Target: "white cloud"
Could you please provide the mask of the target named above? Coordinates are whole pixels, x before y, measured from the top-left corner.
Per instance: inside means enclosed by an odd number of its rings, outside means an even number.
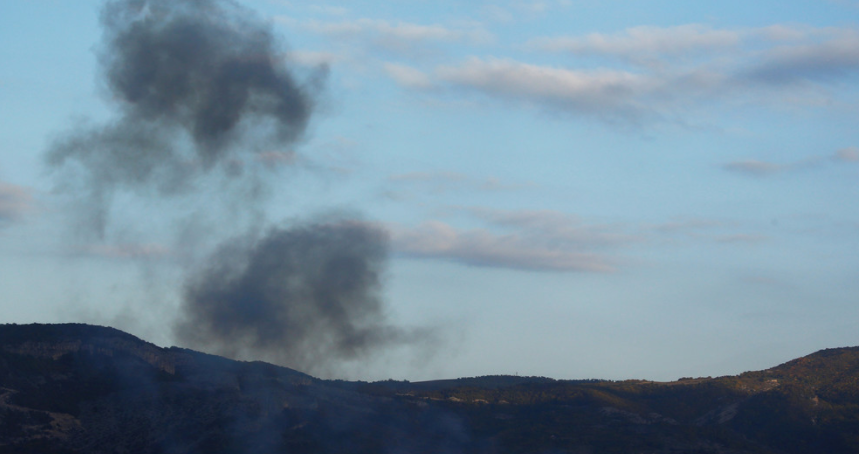
[[[723,168],[729,171],[742,173],[754,176],[766,176],[778,173],[813,168],[819,168],[828,163],[846,163],[859,162],[859,148],[855,147],[848,147],[837,150],[833,155],[822,155],[812,156],[802,160],[783,164],[774,163],[766,161],[754,160],[749,160],[735,161],[724,165]]]
[[[428,40],[449,41],[467,41],[478,42],[485,41],[490,37],[486,32],[477,30],[460,30],[452,29],[439,25],[424,25],[409,23],[401,23],[392,24],[382,21],[373,21],[370,26],[386,39],[397,40],[422,41]]]
[[[610,272],[615,270],[617,264],[603,251],[636,240],[631,236],[615,232],[611,226],[585,225],[575,218],[555,211],[507,211],[483,209],[460,209],[465,213],[484,222],[488,227],[462,230],[437,220],[429,221],[415,228],[391,226],[394,248],[400,253],[409,257],[446,260],[477,266],[546,271]]]
[[[752,64],[744,74],[747,79],[763,84],[774,85],[802,82],[811,82],[824,83],[842,78],[859,70],[859,30],[848,29],[820,30],[815,35],[815,41],[781,46],[764,51],[757,60],[761,63]]]
[[[505,2],[497,2],[482,5],[480,10],[483,16],[489,20],[495,22],[510,23],[522,19],[531,20],[539,16],[543,16],[553,10],[571,6],[571,0],[513,0]]]
[[[526,236],[533,238],[538,242],[549,239],[555,244],[576,247],[591,248],[601,246],[609,246],[635,241],[634,237],[625,234],[615,233],[612,227],[601,225],[586,225],[577,218],[561,212],[550,210],[520,210],[512,211],[481,209],[468,209],[469,213],[493,225],[520,230]]]
[[[756,28],[728,29],[716,29],[704,24],[685,24],[671,27],[635,26],[616,33],[593,33],[582,36],[545,36],[532,39],[525,45],[532,50],[612,57],[636,63],[666,62],[678,58],[715,56],[737,60],[750,59],[751,67],[786,50],[788,55],[805,47],[814,48],[825,48],[839,43],[848,45],[856,39],[857,30],[850,28],[816,28],[807,26],[778,24]]]
[[[607,259],[596,254],[552,247],[546,244],[536,244],[516,234],[499,234],[481,229],[459,231],[447,224],[437,221],[430,221],[414,229],[393,229],[392,234],[395,247],[399,252],[411,257],[449,260],[469,265],[541,271],[571,271],[612,272],[614,268]]]
[[[681,55],[733,48],[740,44],[741,33],[730,30],[715,30],[705,25],[689,24],[665,28],[646,26],[631,27],[618,34],[609,34],[595,33],[582,37],[542,37],[530,41],[527,47],[554,52],[568,52],[579,55],[608,55],[636,62],[644,62]]]
[[[608,70],[573,70],[528,64],[510,60],[472,58],[461,65],[440,67],[436,72],[436,77],[452,86],[476,90],[489,95],[540,105],[546,105],[572,112],[585,113],[608,117],[635,117],[642,113],[653,109],[643,98],[659,88],[647,77],[628,72]]]
[[[349,10],[347,8],[343,7],[328,5],[309,5],[310,10],[317,13],[335,16],[342,16],[348,14]]]
[[[394,22],[383,20],[366,18],[333,22],[310,20],[301,21],[288,17],[280,16],[275,20],[288,26],[299,27],[314,33],[343,38],[352,38],[359,36],[371,39],[376,43],[388,47],[395,47],[404,43],[431,42],[453,42],[484,43],[492,40],[492,35],[481,27],[473,25],[468,27],[451,27],[438,24],[426,25],[400,21]]]
[[[687,107],[724,90],[725,75],[701,70],[665,74],[655,74],[609,69],[571,69],[530,64],[508,59],[472,57],[458,66],[440,66],[430,73],[416,73],[411,77],[393,77],[395,81],[405,88],[432,88],[439,93],[452,90],[481,93],[491,98],[564,113],[588,116],[612,123],[635,124],[656,119],[677,119]]]
[[[384,63],[384,69],[393,80],[399,85],[407,88],[418,89],[425,89],[432,88],[434,84],[430,77],[421,71],[411,67],[403,65],[391,63]]]
[[[570,7],[573,3],[569,0],[514,0],[508,3],[508,8],[513,10],[520,16],[524,14],[532,16],[537,15],[543,15],[557,9]]]
[[[722,30],[694,24],[667,28],[635,27],[613,35],[595,34],[577,37],[541,38],[531,42],[531,47],[582,54],[610,56],[636,65],[627,68],[586,66],[575,60],[568,66],[536,64],[511,59],[474,56],[455,64],[442,64],[429,71],[406,67],[388,67],[388,74],[402,87],[414,89],[434,88],[433,93],[440,94],[450,90],[481,93],[489,97],[571,114],[582,115],[614,123],[631,124],[664,120],[686,123],[691,113],[707,104],[736,101],[761,105],[785,103],[826,103],[832,100],[834,90],[856,82],[849,75],[859,71],[859,31],[851,28],[819,28],[779,25],[745,30]],[[738,170],[745,168],[761,173],[774,171],[774,167],[747,164],[734,167]]]
[[[768,26],[756,29],[749,34],[757,34],[773,41],[796,41],[806,39],[809,35],[814,33],[815,29],[811,27],[779,24]]]
[[[364,69],[376,65],[400,87],[442,97],[453,92],[473,92],[517,104],[593,118],[615,124],[636,126],[653,122],[694,123],[696,109],[705,116],[704,105],[728,102],[752,103],[761,106],[784,104],[832,102],[834,89],[854,82],[849,76],[859,70],[859,29],[777,24],[755,28],[722,29],[703,24],[686,24],[670,27],[636,26],[614,33],[597,33],[573,36],[538,37],[527,42],[526,49],[572,54],[565,64],[538,64],[523,60],[476,55],[463,60],[426,66],[427,62],[445,58],[437,44],[473,44],[485,44],[494,38],[480,23],[464,22],[455,25],[427,24],[364,18],[338,21],[299,20],[281,16],[281,23],[327,36],[339,52],[296,53],[297,60],[316,64],[333,61],[337,55],[362,55],[349,61]],[[510,11],[534,11],[561,6],[561,2],[528,1],[502,3],[483,7],[495,14]],[[581,56],[609,57],[605,66],[595,68],[593,61],[583,62]],[[407,64],[381,61],[377,53],[394,53]],[[758,173],[774,171],[757,167]]]

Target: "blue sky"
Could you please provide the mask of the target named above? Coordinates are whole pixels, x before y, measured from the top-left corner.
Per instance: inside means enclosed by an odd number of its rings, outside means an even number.
[[[657,379],[730,374],[765,368],[821,348],[859,344],[859,257],[859,83],[859,3],[851,1],[676,2],[666,1],[324,2],[245,1],[284,43],[283,60],[302,78],[329,70],[305,138],[275,155],[283,159],[263,209],[269,219],[288,219],[326,211],[349,211],[389,232],[392,250],[383,292],[388,317],[399,325],[436,327],[442,340],[427,350],[397,349],[336,371],[351,378],[431,378],[515,373],[566,378]],[[99,242],[73,237],[63,221],[74,208],[44,165],[44,153],[56,137],[81,121],[108,121],[117,106],[99,78],[99,1],[36,0],[0,3],[0,159],[0,318],[8,323],[80,321],[115,325],[166,346],[174,341],[161,323],[176,311],[184,265],[170,231],[182,212],[201,213],[210,231],[231,233],[233,224],[251,223],[207,195],[155,204],[129,193],[113,205],[122,220]]]

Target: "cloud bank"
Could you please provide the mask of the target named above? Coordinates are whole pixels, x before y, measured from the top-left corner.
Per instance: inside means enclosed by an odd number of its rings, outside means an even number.
[[[487,98],[620,124],[639,124],[664,121],[683,122],[689,111],[714,102],[750,102],[771,104],[820,102],[821,96],[830,99],[829,89],[846,84],[854,85],[852,77],[859,69],[859,31],[852,28],[820,28],[780,25],[750,29],[717,29],[696,23],[671,27],[633,27],[618,33],[533,38],[524,47],[532,53],[549,52],[570,55],[570,64],[552,66],[527,62],[522,59],[473,56],[457,63],[446,63],[431,67],[389,63],[385,70],[394,82],[405,88],[438,95],[450,92],[480,94]],[[603,64],[594,64],[595,57]]]

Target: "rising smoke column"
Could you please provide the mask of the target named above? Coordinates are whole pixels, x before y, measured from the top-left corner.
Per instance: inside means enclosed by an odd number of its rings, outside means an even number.
[[[60,173],[66,185],[89,202],[87,214],[99,236],[104,238],[112,196],[118,190],[128,190],[139,194],[167,196],[195,189],[195,178],[220,169],[226,174],[240,175],[241,163],[271,149],[288,146],[302,136],[314,107],[313,96],[320,83],[319,77],[300,83],[283,63],[283,54],[268,25],[230,0],[111,0],[104,5],[101,17],[105,40],[98,58],[103,68],[104,84],[116,106],[117,116],[105,125],[82,125],[57,140],[46,155],[49,166]]]
[[[131,193],[143,202],[213,190],[212,199],[239,199],[248,195],[232,185],[200,185],[197,179],[219,174],[232,179],[253,179],[242,167],[300,139],[310,118],[321,73],[300,83],[284,64],[283,54],[267,24],[230,0],[109,0],[101,11],[105,42],[100,55],[107,90],[116,104],[116,116],[105,124],[79,126],[56,141],[47,154],[47,162],[63,186],[84,203],[91,230],[104,240],[108,233],[112,201],[118,193]],[[361,358],[376,348],[396,342],[417,341],[418,336],[387,324],[380,294],[387,253],[387,234],[368,223],[339,217],[265,228],[263,216],[257,216],[258,221],[249,232],[224,240],[205,263],[189,267],[178,319],[174,324],[175,337],[187,345],[245,359],[267,359],[305,370],[330,369],[332,361]],[[184,228],[177,242],[195,235]],[[251,204],[238,203],[236,209],[250,210]]]

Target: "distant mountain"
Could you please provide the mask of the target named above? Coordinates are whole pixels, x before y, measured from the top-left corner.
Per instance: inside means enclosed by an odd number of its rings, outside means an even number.
[[[499,453],[593,454],[724,453],[859,453],[859,348],[827,349],[767,370],[717,378],[690,378],[668,383],[641,381],[564,381],[541,377],[493,376],[413,383],[401,381],[366,382],[326,381],[290,369],[259,362],[241,362],[179,348],[161,348],[116,329],[78,324],[36,325],[0,325],[0,453],[32,454],[111,453],[217,454],[316,453]]]

